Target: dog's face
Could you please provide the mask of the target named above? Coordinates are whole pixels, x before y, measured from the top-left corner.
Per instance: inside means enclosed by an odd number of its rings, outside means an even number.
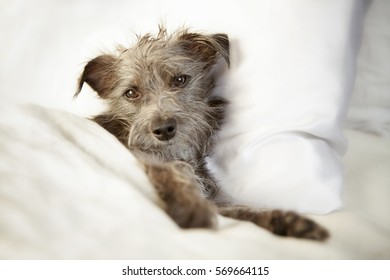
[[[121,50],[119,55],[101,55],[88,62],[80,79],[78,95],[84,82],[90,85],[109,105],[109,111],[96,117],[95,120],[113,134],[134,152],[140,152],[155,156],[160,160],[167,161],[173,160],[196,161],[205,156],[209,148],[210,138],[218,128],[223,117],[224,100],[211,95],[215,82],[215,65],[221,61],[229,62],[229,44],[227,36],[223,34],[205,35],[180,31],[170,35],[166,34],[165,30],[161,30],[156,38],[149,35],[139,38],[138,42],[131,48]]]

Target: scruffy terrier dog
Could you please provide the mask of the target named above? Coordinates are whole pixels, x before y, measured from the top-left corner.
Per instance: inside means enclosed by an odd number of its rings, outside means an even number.
[[[132,47],[118,49],[118,54],[103,54],[88,62],[80,78],[78,91],[75,96],[79,94],[85,81],[103,99],[107,101],[109,110],[93,119],[111,133],[131,151],[144,166],[145,171],[165,206],[166,213],[182,228],[215,228],[217,213],[228,217],[250,221],[278,235],[320,240],[326,239],[328,235],[327,231],[312,221],[295,213],[276,210],[261,211],[241,206],[230,206],[214,199],[218,189],[216,181],[207,169],[205,160],[212,150],[214,136],[221,126],[227,101],[213,93],[217,76],[216,66],[222,62],[229,66],[229,43],[228,36],[224,34],[203,35],[183,29],[169,35],[162,27],[157,36],[147,35],[138,38],[138,42]]]

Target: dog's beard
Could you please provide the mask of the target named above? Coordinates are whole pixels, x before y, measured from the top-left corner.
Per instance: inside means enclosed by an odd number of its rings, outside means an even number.
[[[195,147],[181,139],[179,135],[176,135],[173,139],[166,141],[160,141],[152,139],[145,140],[140,137],[133,137],[132,138],[130,134],[129,143],[129,149],[137,155],[142,157],[151,158],[162,162],[175,161],[173,160],[184,161],[190,163],[198,158],[200,153]],[[151,136],[146,136],[146,138],[153,138],[153,136],[149,135]]]

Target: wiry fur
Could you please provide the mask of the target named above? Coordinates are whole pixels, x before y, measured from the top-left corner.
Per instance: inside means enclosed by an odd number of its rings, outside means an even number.
[[[165,203],[167,212],[182,228],[199,227],[214,227],[216,214],[218,210],[222,215],[251,221],[278,234],[323,240],[327,235],[326,231],[312,221],[291,212],[271,211],[257,211],[243,207],[231,207],[211,202],[218,190],[216,182],[206,167],[205,160],[212,150],[214,135],[220,129],[224,116],[224,109],[227,103],[224,99],[213,94],[218,66],[222,63],[229,66],[229,42],[226,34],[203,35],[189,32],[186,28],[170,35],[161,27],[157,36],[147,35],[138,38],[137,42],[130,48],[120,48],[117,54],[104,54],[88,62],[80,79],[77,95],[86,81],[108,104],[108,111],[93,119],[118,138],[145,165],[145,170],[160,197]]]

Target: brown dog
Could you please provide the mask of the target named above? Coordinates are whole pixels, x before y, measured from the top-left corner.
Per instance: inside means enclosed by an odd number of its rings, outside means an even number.
[[[241,206],[230,206],[214,199],[218,189],[216,181],[206,167],[206,159],[212,150],[214,137],[224,120],[224,111],[227,101],[213,94],[219,66],[223,63],[229,66],[229,41],[226,34],[205,35],[190,32],[186,28],[169,35],[163,27],[156,36],[148,35],[140,37],[135,45],[129,48],[120,48],[117,55],[103,54],[88,62],[80,79],[78,95],[85,81],[96,93],[108,103],[109,110],[93,119],[115,136],[144,164],[145,170],[160,197],[164,201],[167,214],[182,228],[193,228],[197,227],[210,228],[214,227],[217,213],[237,219],[250,221],[279,235],[322,240],[328,237],[327,231],[312,221],[295,213],[276,210],[260,211]]]

